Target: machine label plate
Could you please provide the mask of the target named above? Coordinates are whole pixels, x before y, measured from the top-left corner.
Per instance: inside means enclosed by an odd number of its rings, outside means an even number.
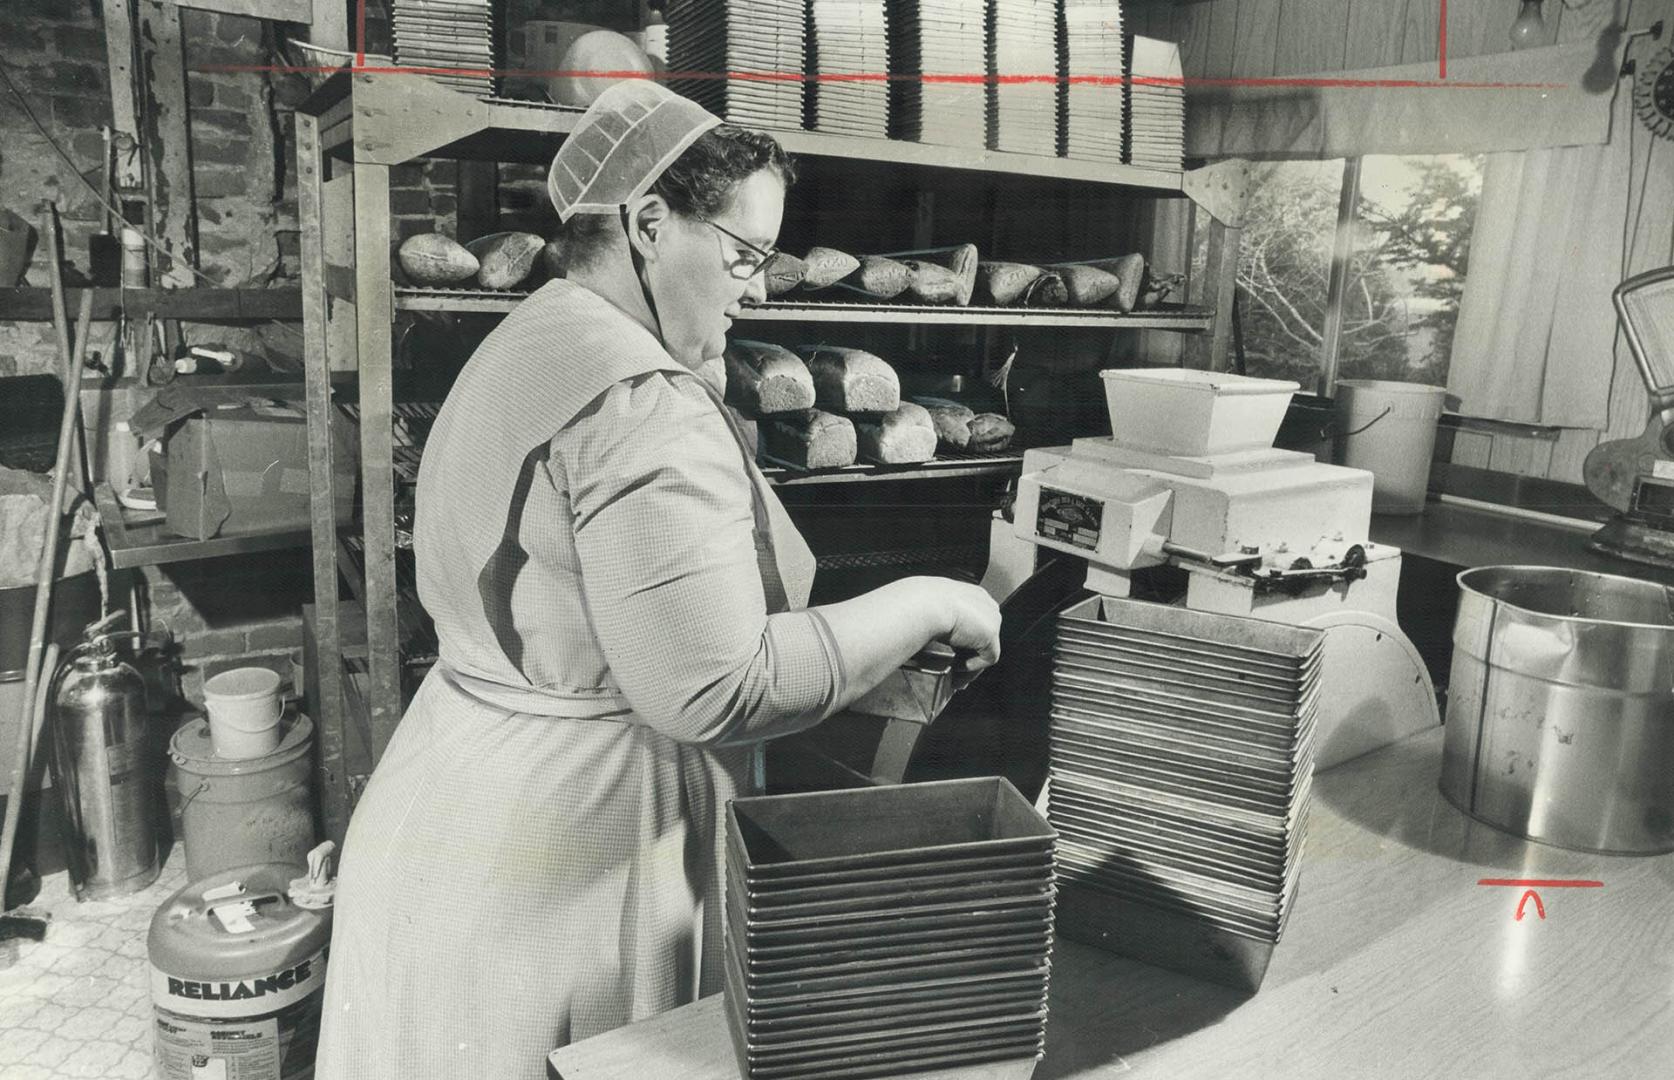
[[[1099,542],[1103,513],[1103,502],[1092,497],[1041,487],[1036,532],[1042,538],[1090,550],[1096,549]]]

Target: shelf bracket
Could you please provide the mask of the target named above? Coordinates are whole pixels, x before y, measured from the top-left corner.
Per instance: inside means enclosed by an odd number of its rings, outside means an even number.
[[[1184,172],[1182,180],[1182,189],[1186,195],[1218,221],[1231,228],[1242,228],[1250,196],[1252,169],[1250,162],[1242,159],[1229,159]]]

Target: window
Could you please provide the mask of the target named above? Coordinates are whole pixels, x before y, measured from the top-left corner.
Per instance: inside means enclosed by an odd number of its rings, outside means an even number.
[[[1352,161],[1271,162],[1258,168],[1242,235],[1237,280],[1244,371],[1248,374],[1295,380],[1309,391],[1317,389],[1331,357],[1335,358],[1338,377],[1387,379],[1444,385],[1482,182],[1483,161],[1481,157],[1452,155],[1431,157],[1370,156]],[[1333,281],[1333,265],[1341,242],[1343,255],[1339,281]],[[1206,258],[1206,235],[1196,244],[1199,264]]]

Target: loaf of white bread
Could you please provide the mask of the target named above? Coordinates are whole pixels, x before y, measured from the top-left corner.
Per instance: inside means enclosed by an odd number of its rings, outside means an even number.
[[[813,469],[848,466],[856,462],[857,438],[855,425],[847,418],[816,409],[804,412],[769,416],[762,419],[758,427],[761,453],[783,463],[803,469]]]
[[[821,409],[843,413],[879,413],[893,411],[901,405],[899,380],[893,368],[880,358],[863,350],[834,346],[800,346],[798,350],[805,360],[815,388],[815,404]]]
[[[756,415],[768,415],[812,409],[815,403],[815,388],[813,378],[801,358],[789,350],[776,344],[735,339],[725,349],[726,377],[726,400],[744,412]]]
[[[929,411],[916,403],[906,402],[882,416],[859,419],[856,424],[860,457],[881,464],[908,464],[926,461],[933,458],[937,443],[936,427]]]
[[[1015,426],[1002,415],[994,413],[977,414],[967,406],[943,398],[923,397],[914,400],[929,412],[941,445],[956,451],[991,452],[1007,449],[1015,433]]]

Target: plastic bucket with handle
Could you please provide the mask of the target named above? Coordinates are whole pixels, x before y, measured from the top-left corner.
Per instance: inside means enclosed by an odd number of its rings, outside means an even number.
[[[1419,514],[1424,508],[1437,427],[1447,394],[1444,388],[1422,384],[1375,380],[1339,380],[1336,384],[1336,424],[1339,434],[1338,463],[1374,474],[1373,510],[1378,513]]]

